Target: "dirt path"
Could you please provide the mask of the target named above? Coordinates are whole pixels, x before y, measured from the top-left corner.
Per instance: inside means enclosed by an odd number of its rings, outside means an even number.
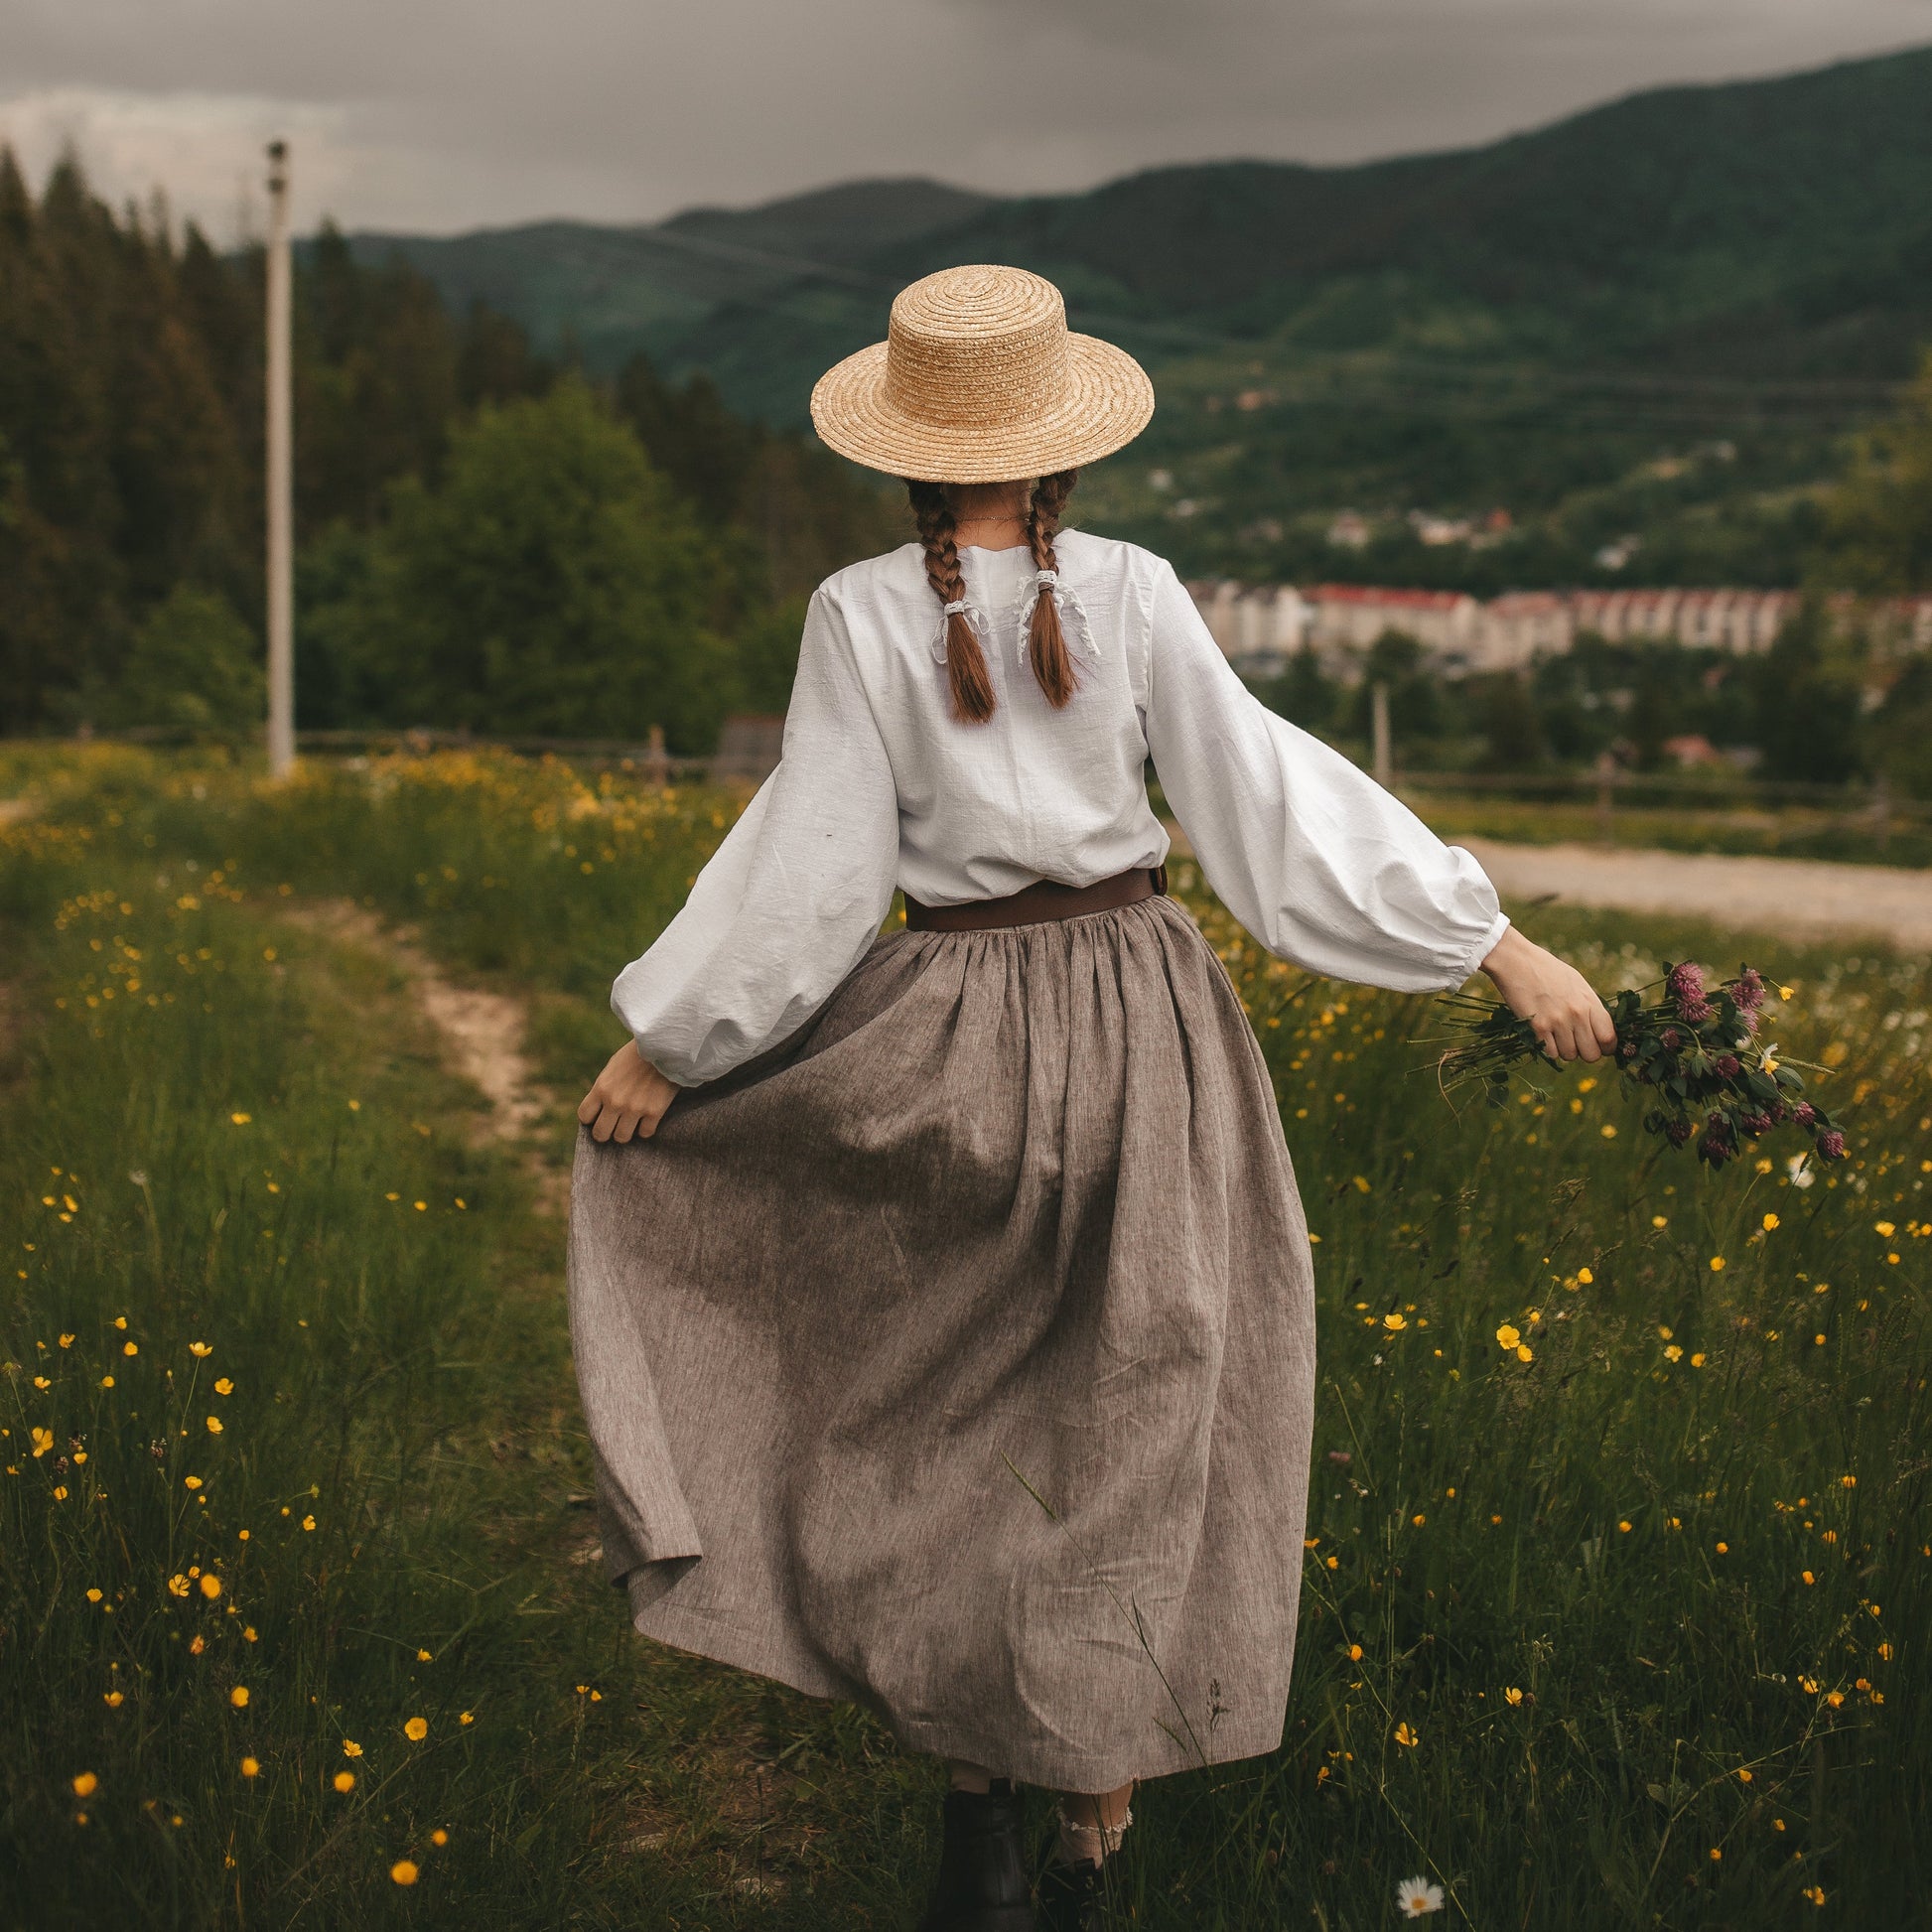
[[[1478,858],[1504,897],[1519,899],[1553,897],[1569,903],[1698,916],[1722,924],[1824,936],[1873,935],[1910,951],[1932,950],[1932,871],[1758,857],[1696,854],[1568,844],[1529,846],[1471,837],[1457,840]]]
[[[556,1106],[556,1096],[535,1078],[523,1046],[527,1019],[522,1004],[508,996],[455,984],[420,946],[413,928],[387,926],[374,912],[345,898],[277,907],[281,916],[321,936],[377,953],[403,976],[418,1007],[441,1042],[448,1067],[480,1090],[488,1104],[486,1134],[499,1141],[526,1144],[526,1164],[539,1180],[539,1204],[547,1211],[562,1212],[568,1193],[568,1176],[543,1159],[530,1137]]]

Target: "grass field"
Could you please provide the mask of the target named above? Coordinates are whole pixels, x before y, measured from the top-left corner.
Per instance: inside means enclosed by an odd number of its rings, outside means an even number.
[[[1512,799],[1491,794],[1430,790],[1424,773],[1399,785],[1405,800],[1445,839],[1478,836],[1532,844],[1612,842],[1621,846],[1915,868],[1932,865],[1932,825],[1900,812],[1880,829],[1869,815],[1797,806],[1766,809],[1618,804],[1606,825],[1591,804],[1564,799]]]
[[[31,791],[38,811],[0,828],[0,1224],[12,1262],[0,1311],[0,1926],[909,1927],[936,1848],[937,1766],[901,1755],[876,1722],[634,1639],[597,1564],[562,1313],[563,1229],[522,1150],[480,1133],[477,1095],[451,1075],[394,962],[298,916],[343,897],[410,926],[451,975],[517,996],[557,1105],[535,1139],[552,1172],[570,1159],[570,1105],[615,1042],[608,982],[669,914],[736,806],[728,796],[586,786],[564,767],[462,755],[315,768],[281,791],[210,759],[0,748],[0,798]],[[1773,1018],[1788,1054],[1827,1063],[1854,1161],[1815,1178],[1774,1160],[1713,1176],[1656,1148],[1610,1082],[1569,1072],[1502,1109],[1450,1114],[1421,1064],[1429,1004],[1320,983],[1259,955],[1177,870],[1267,1047],[1315,1235],[1321,1377],[1297,1685],[1280,1753],[1144,1786],[1119,1871],[1118,1923],[1152,1928],[1385,1927],[1398,1880],[1420,1872],[1445,1887],[1444,1923],[1506,1928],[1915,1923],[1932,1882],[1924,1648],[1932,1615],[1924,1256],[1932,1252],[1932,992],[1925,963],[1570,912],[1536,922],[1605,988],[1652,978],[1662,957],[1752,958],[1793,989]]]

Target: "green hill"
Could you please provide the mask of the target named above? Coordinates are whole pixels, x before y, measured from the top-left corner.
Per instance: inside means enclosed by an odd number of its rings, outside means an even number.
[[[1932,333],[1932,48],[1773,79],[1646,91],[1487,147],[1334,169],[1241,160],[1153,170],[1074,196],[988,199],[918,181],[852,184],[743,211],[699,210],[654,227],[614,230],[560,222],[437,241],[357,236],[358,253],[400,248],[461,304],[478,295],[608,368],[641,347],[671,372],[705,368],[734,406],[786,426],[802,423],[811,381],[830,361],[882,334],[891,292],[915,275],[958,260],[1009,260],[1046,272],[1065,289],[1076,323],[1118,339],[1154,365],[1163,404],[1131,476],[1108,471],[1082,500],[1202,567],[1256,572],[1357,569],[1471,585],[1588,574],[1595,549],[1623,534],[1642,537],[1630,574],[1788,576],[1802,548],[1806,484],[1836,462],[1835,437],[1884,403]],[[1493,551],[1416,545],[1397,513],[1410,508],[1475,512],[1509,508],[1519,534]],[[1319,534],[1340,506],[1387,512],[1369,552],[1336,558]]]
[[[459,315],[479,301],[519,321],[546,349],[572,344],[592,366],[612,373],[638,348],[682,362],[680,345],[724,305],[760,302],[798,282],[853,267],[881,248],[969,218],[989,205],[989,198],[930,181],[867,181],[813,192],[749,209],[696,208],[658,224],[617,227],[560,219],[437,238],[360,231],[349,238],[356,259],[372,263],[398,253],[431,277],[445,300]]]

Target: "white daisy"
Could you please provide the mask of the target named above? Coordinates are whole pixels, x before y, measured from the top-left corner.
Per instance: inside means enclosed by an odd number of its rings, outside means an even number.
[[[1417,1876],[1399,1882],[1396,1893],[1396,1904],[1405,1917],[1412,1919],[1442,1911],[1445,1903],[1444,1893],[1441,1886],[1429,1882],[1425,1877]]]

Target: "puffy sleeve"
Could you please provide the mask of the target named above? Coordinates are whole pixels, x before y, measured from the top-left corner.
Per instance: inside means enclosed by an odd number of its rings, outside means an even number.
[[[1150,599],[1147,740],[1162,786],[1212,888],[1241,923],[1268,949],[1319,974],[1409,992],[1451,990],[1471,974],[1508,928],[1490,880],[1467,850],[1445,844],[1413,812],[1340,754],[1264,707],[1230,668],[1171,566],[1161,564]]]
[[[822,588],[811,600],[802,634],[799,665],[783,731],[781,759],[700,874],[683,908],[648,949],[617,977],[612,1008],[632,1032],[640,1052],[674,1082],[688,1087],[717,1078],[794,1032],[818,1009],[869,948],[892,901],[898,857],[897,797],[894,776],[835,598]]]

